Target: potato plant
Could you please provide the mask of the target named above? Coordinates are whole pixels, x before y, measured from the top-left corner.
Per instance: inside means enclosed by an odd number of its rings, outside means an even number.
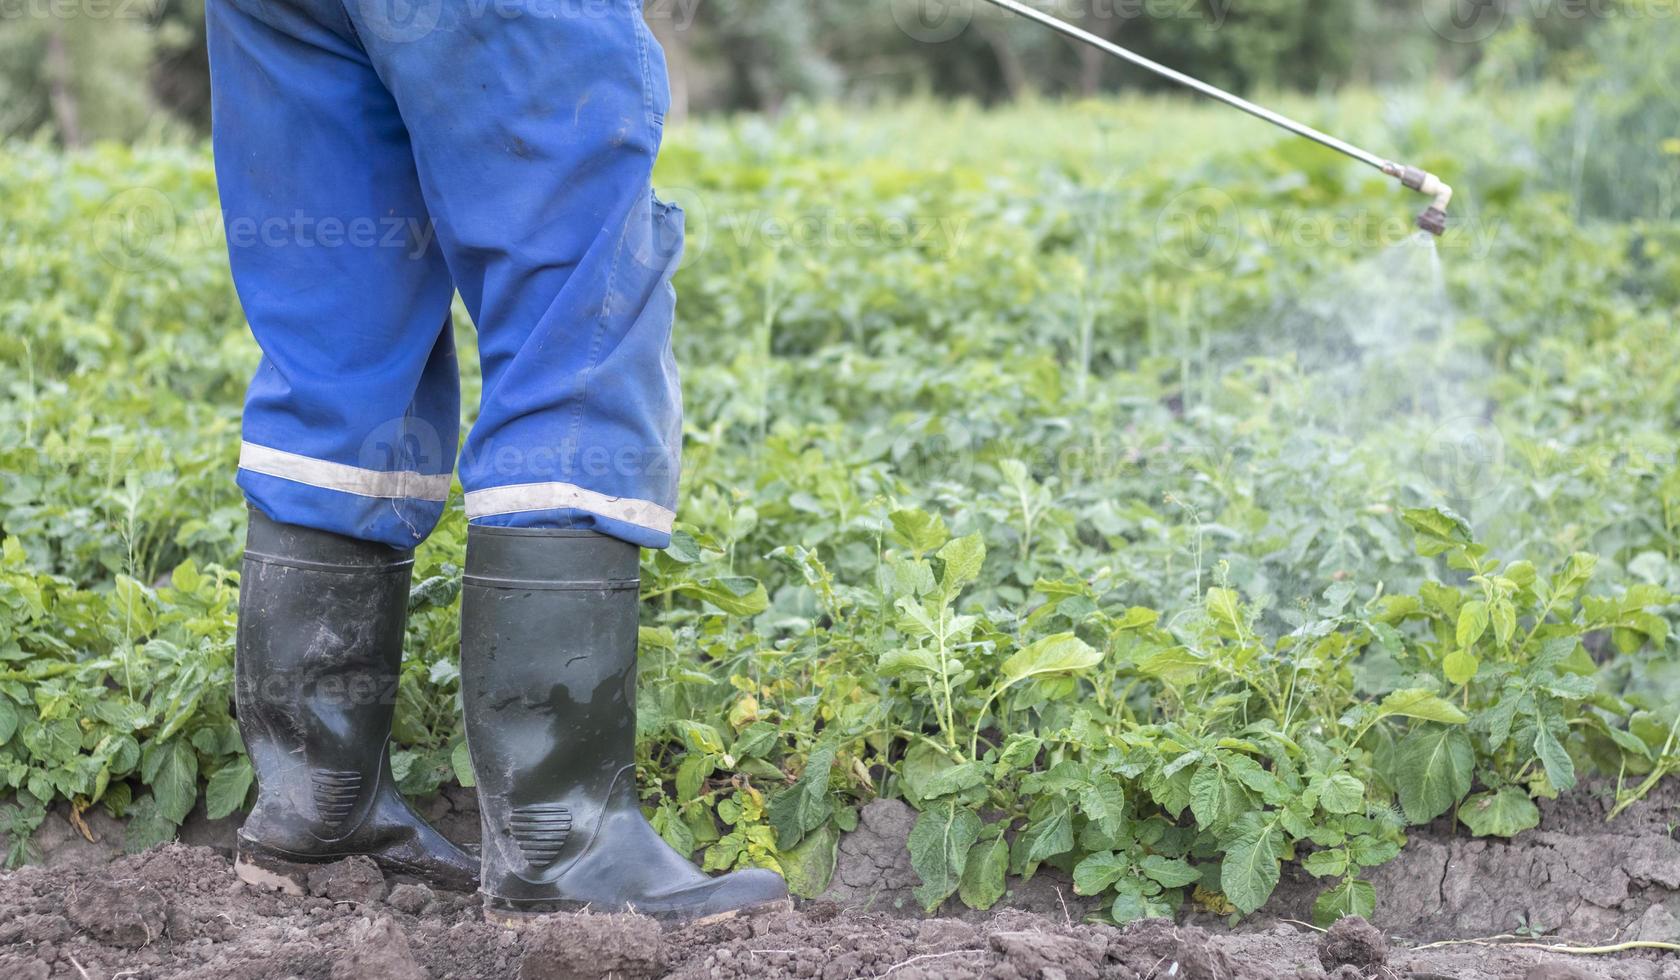
[[[1405,240],[1406,201],[1332,157],[1189,104],[1128,101],[988,110],[931,105],[712,121],[673,132],[658,182],[691,219],[676,346],[688,402],[681,523],[670,549],[644,555],[638,767],[645,807],[665,839],[710,867],[776,866],[802,895],[821,892],[863,802],[901,798],[920,812],[909,844],[924,906],[998,904],[1013,877],[1055,869],[1117,922],[1195,905],[1239,917],[1263,906],[1290,861],[1323,883],[1315,914],[1326,920],[1380,903],[1366,872],[1396,856],[1412,827],[1447,820],[1476,835],[1509,836],[1537,825],[1539,801],[1602,779],[1627,805],[1680,768],[1680,665],[1671,631],[1680,584],[1680,463],[1676,459],[1680,234],[1663,215],[1579,215],[1568,200],[1570,92],[1540,87],[1520,97],[1431,91],[1298,104],[1457,179],[1465,221],[1441,243],[1439,272]],[[242,506],[232,482],[241,391],[255,359],[227,273],[204,147],[98,148],[74,154],[10,143],[0,163],[0,819],[14,864],[48,812],[117,814],[134,849],[168,838],[200,801],[210,817],[235,814],[252,792],[229,700]],[[458,500],[418,556],[392,766],[405,792],[471,782],[460,732],[456,628],[464,518]],[[458,317],[468,418],[477,384],[472,326]],[[1423,121],[1452,123],[1450,153]]]

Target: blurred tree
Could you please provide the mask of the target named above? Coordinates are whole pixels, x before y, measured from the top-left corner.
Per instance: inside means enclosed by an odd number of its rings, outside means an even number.
[[[155,109],[146,92],[145,79],[154,54],[153,34],[144,23],[114,17],[33,15],[26,9],[22,15],[0,18],[0,122],[0,133],[26,136],[45,131],[67,144],[77,145],[95,138],[130,139],[145,130]]]

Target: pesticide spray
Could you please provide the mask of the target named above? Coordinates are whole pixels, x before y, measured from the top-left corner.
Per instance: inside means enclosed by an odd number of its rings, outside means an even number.
[[[1488,368],[1479,355],[1453,344],[1455,318],[1435,241],[1445,234],[1453,189],[1437,175],[1386,158],[1152,60],[1018,0],[986,0],[991,4],[1356,160],[1432,200],[1415,222],[1420,231],[1401,243],[1353,264],[1303,293],[1282,300],[1258,322],[1227,332],[1209,358],[1231,365],[1259,350],[1289,350],[1295,373],[1287,392],[1274,392],[1272,409],[1286,416],[1304,463],[1373,450],[1410,474],[1401,481],[1407,492],[1468,512],[1490,492],[1497,495],[1500,445],[1473,395]]]
[[[1420,229],[1436,237],[1444,236],[1453,189],[1438,177],[1421,169],[1388,160],[1352,144],[1145,57],[1115,43],[1037,9],[1020,0],[986,0],[995,6],[1038,23],[1064,35],[1305,138],[1311,140],[1376,169],[1397,180],[1405,187],[1431,198],[1432,202],[1416,221]]]

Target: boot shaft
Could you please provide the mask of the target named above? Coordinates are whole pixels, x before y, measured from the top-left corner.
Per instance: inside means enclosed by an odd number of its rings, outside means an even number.
[[[259,798],[247,827],[254,833],[302,847],[352,833],[367,814],[387,764],[387,745],[395,708],[412,560],[410,553],[317,530],[279,523],[252,511],[243,561],[237,636],[235,697],[241,733],[258,780]]]
[[[786,908],[787,888],[773,872],[753,868],[711,879],[665,842],[642,814],[634,770],[639,549],[594,532],[471,527],[463,595],[462,685],[467,737],[477,784],[482,824],[482,892],[493,921],[559,910],[635,911],[667,919],[700,919],[753,909]]]
[[[472,526],[470,530],[462,600],[463,674],[470,675],[468,716],[498,731],[492,755],[510,754],[509,762],[530,762],[587,745],[602,779],[633,761],[639,585],[639,548],[594,532]]]
[[[634,546],[593,532],[472,526],[462,598],[462,686],[467,735],[480,801],[484,853],[483,888],[490,896],[516,899],[547,894],[598,833],[617,799],[628,793],[634,807],[635,696],[639,550]]]

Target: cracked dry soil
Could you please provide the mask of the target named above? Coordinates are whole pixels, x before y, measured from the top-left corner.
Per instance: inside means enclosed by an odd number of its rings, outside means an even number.
[[[1470,946],[1417,947],[1430,940],[1487,936],[1526,926],[1578,941],[1680,940],[1680,844],[1674,837],[1680,794],[1672,784],[1615,824],[1603,824],[1604,798],[1587,793],[1547,806],[1543,828],[1500,843],[1453,836],[1442,825],[1418,832],[1402,858],[1379,873],[1376,925],[1348,919],[1324,935],[1298,925],[1315,887],[1292,873],[1270,907],[1233,930],[1203,915],[1178,924],[1158,919],[1121,928],[1081,923],[1086,907],[1054,874],[1016,885],[1003,911],[916,918],[904,900],[914,881],[899,833],[909,831],[901,804],[879,801],[866,808],[861,830],[843,843],[834,882],[825,897],[789,913],[666,930],[639,916],[555,915],[516,933],[483,923],[476,899],[388,880],[365,858],[340,862],[312,875],[307,896],[293,898],[252,890],[236,880],[218,845],[171,844],[123,858],[82,849],[76,862],[48,854],[49,864],[0,875],[0,975],[9,980],[151,978],[382,980],[525,978],[536,980],[623,980],[735,978],[1089,980],[1680,980],[1680,957],[1651,952],[1613,957],[1570,956],[1523,948]]]

